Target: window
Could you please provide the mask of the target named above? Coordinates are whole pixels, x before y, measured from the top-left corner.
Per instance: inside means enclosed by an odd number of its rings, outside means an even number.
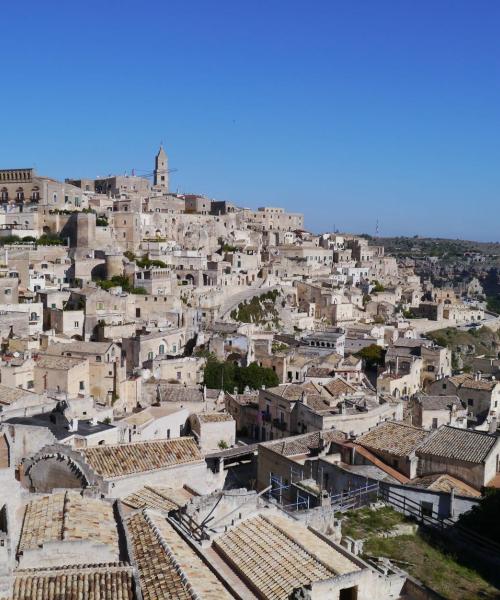
[[[181,372],[177,372],[176,375],[177,380],[179,380],[180,381],[182,377],[182,373]]]
[[[437,418],[433,418],[432,421],[432,429],[437,429],[438,425],[438,420]]]
[[[165,353],[165,347],[162,343],[159,347],[159,354],[161,354],[161,355]]]
[[[154,358],[154,354],[151,350],[151,352],[148,352],[148,360],[152,360]]]
[[[167,429],[167,439],[170,439],[170,429]]]
[[[102,362],[102,357],[100,356],[96,356],[96,362]]]
[[[421,511],[422,516],[432,516],[433,512],[433,503],[431,502],[421,501],[420,505]]]
[[[27,383],[27,389],[33,389],[34,387],[34,382],[33,380],[29,380]]]
[[[79,384],[79,389],[83,391],[85,388],[85,386],[84,381],[80,381]]]
[[[6,288],[5,291],[5,295],[11,295],[12,291],[10,288]]]
[[[474,405],[474,400],[470,398],[469,398],[467,402],[468,406],[469,406],[473,407]]]
[[[77,328],[79,328],[79,321],[75,321],[74,323],[74,327]]]

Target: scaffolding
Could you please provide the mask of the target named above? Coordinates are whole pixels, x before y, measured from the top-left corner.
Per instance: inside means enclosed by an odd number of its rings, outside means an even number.
[[[295,501],[288,503],[284,503],[284,496],[289,498],[290,494],[288,492],[293,488],[294,478],[302,481],[303,475],[302,469],[291,467],[289,480],[283,480],[282,476],[271,472],[269,478],[269,487],[268,498],[273,499],[279,503],[282,508],[289,511],[304,510],[308,510],[310,507],[310,497],[301,493],[299,489],[295,488],[296,492]]]

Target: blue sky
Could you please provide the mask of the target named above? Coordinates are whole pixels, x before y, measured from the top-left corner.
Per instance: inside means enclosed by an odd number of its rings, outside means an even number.
[[[234,201],[243,206],[275,205],[306,213],[306,226],[316,231],[333,229],[374,234],[377,218],[381,235],[435,235],[500,241],[500,1],[426,0],[260,1],[80,0],[26,0],[22,3],[7,2],[2,8],[0,127],[0,165],[5,168],[35,165],[40,173],[58,178],[103,175],[150,168],[160,140],[164,141],[174,173],[171,188]]]

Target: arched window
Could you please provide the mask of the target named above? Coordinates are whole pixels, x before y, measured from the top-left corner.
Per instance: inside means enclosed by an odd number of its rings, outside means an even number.
[[[3,187],[1,191],[1,201],[3,202],[7,202],[9,198],[8,195],[8,189],[5,187]]]
[[[16,200],[19,201],[24,201],[24,191],[22,187],[19,187],[16,192]]]
[[[164,344],[160,344],[159,349],[159,354],[162,355],[165,353],[165,348]]]

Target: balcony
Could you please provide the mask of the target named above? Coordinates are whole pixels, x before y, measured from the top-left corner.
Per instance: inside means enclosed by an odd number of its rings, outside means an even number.
[[[287,423],[284,421],[280,421],[282,420],[276,418],[274,419],[273,420],[273,426],[281,431],[285,431],[287,428]]]

